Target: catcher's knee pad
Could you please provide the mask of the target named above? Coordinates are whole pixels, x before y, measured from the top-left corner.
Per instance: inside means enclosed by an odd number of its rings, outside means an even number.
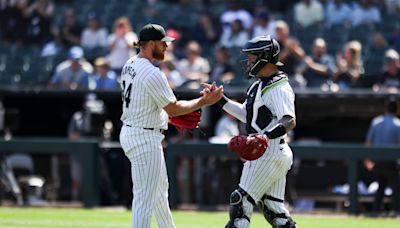
[[[250,203],[252,207],[256,204],[253,198],[245,191],[241,188],[239,186],[239,188],[233,191],[230,196],[230,211],[229,213],[230,219],[225,227],[226,228],[236,228],[235,223],[237,221],[243,219],[247,220],[250,224],[250,214],[252,213],[246,213],[246,211],[244,207],[245,205],[243,204],[248,204]]]
[[[283,203],[283,200],[275,198],[270,196],[265,195],[262,199],[262,209],[264,217],[273,228],[296,228],[296,224],[291,217],[289,217],[284,213],[276,213],[269,209],[265,202],[265,200],[270,200],[278,202]]]

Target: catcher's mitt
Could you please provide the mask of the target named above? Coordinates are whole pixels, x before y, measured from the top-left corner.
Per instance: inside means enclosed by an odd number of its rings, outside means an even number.
[[[195,111],[184,115],[172,117],[169,118],[169,123],[180,129],[184,128],[185,129],[191,129],[198,128],[199,124],[201,120],[201,110],[197,110]]]
[[[230,141],[228,144],[228,149],[236,153],[242,158],[246,160],[255,160],[262,156],[265,152],[268,146],[268,139],[265,137],[261,135],[248,136],[244,135],[240,135],[238,136],[234,136]]]

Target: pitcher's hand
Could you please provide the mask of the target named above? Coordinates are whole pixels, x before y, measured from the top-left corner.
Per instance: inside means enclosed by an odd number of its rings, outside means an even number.
[[[211,105],[219,101],[223,96],[223,87],[222,85],[218,87],[216,85],[214,81],[212,84],[202,83],[200,84],[205,88],[199,93],[203,95],[202,98],[205,103],[209,105]]]
[[[209,93],[217,88],[215,82],[214,82],[211,84],[206,83],[202,82],[199,84],[204,87],[202,91],[200,91],[200,94]]]

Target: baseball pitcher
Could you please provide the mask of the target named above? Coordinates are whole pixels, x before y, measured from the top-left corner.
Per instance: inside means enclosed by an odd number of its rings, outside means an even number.
[[[140,49],[139,54],[128,60],[123,68],[121,75],[122,87],[123,112],[121,118],[123,125],[120,134],[120,142],[125,154],[130,159],[133,186],[132,217],[132,228],[150,228],[152,215],[154,211],[159,228],[171,228],[175,227],[168,204],[168,181],[162,145],[161,143],[164,137],[163,133],[167,130],[169,119],[173,119],[173,123],[178,123],[180,127],[194,128],[200,120],[198,113],[188,114],[208,105],[213,104],[222,98],[223,88],[213,85],[214,90],[196,99],[185,101],[177,101],[177,100],[168,84],[166,76],[160,70],[151,63],[155,60],[162,61],[167,47],[167,42],[172,42],[173,38],[166,36],[164,28],[156,24],[148,24],[141,29],[138,43],[134,44]],[[177,119],[180,115],[182,120]],[[190,116],[185,117],[186,113]]]

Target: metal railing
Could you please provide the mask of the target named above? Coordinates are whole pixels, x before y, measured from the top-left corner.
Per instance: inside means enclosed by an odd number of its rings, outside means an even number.
[[[293,151],[295,157],[302,159],[313,159],[336,160],[346,161],[348,166],[347,173],[347,180],[350,186],[349,199],[350,204],[349,208],[349,212],[356,215],[359,211],[359,197],[357,185],[358,177],[358,171],[359,161],[368,158],[375,160],[395,160],[400,158],[400,147],[369,147],[362,144],[350,144],[336,143],[318,144],[306,145],[308,144],[291,143],[290,145]],[[228,152],[226,144],[211,144],[207,142],[192,142],[190,143],[169,144],[167,153],[166,154],[167,166],[170,185],[170,204],[172,208],[176,208],[177,204],[177,196],[179,195],[176,176],[176,158],[180,156],[192,157],[203,156],[213,156],[218,157],[222,156],[227,157],[237,157],[234,153]]]

